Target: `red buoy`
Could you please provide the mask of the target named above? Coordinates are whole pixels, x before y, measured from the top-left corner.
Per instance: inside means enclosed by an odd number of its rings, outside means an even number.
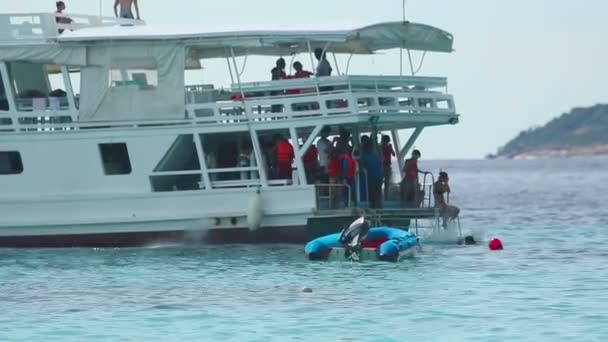
[[[489,241],[488,246],[490,250],[494,251],[503,249],[503,246],[501,240],[497,238],[493,238],[493,239]]]

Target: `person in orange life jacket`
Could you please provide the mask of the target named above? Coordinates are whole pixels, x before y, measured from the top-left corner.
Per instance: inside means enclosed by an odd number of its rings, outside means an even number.
[[[350,199],[353,205],[356,203],[355,175],[356,171],[356,164],[350,153],[346,150],[341,156],[341,174],[345,184],[350,188],[344,190],[345,194],[345,198],[346,200],[350,189]]]
[[[338,208],[341,201],[342,193],[342,189],[337,185],[342,184],[341,177],[340,153],[336,149],[332,147],[328,155],[328,161],[327,172],[329,179],[330,189],[329,187],[330,201],[330,209]]]
[[[384,201],[388,200],[389,196],[392,175],[391,158],[396,155],[396,154],[390,141],[390,137],[387,135],[382,135],[381,145],[382,155],[383,168],[384,172]]]
[[[282,135],[278,134],[275,137],[275,162],[277,174],[277,179],[292,179],[292,163],[294,159],[294,152],[293,147]]]
[[[426,174],[427,172],[419,170],[417,162],[421,155],[420,150],[414,150],[412,153],[411,158],[406,160],[403,170],[403,179],[401,183],[401,190],[403,203],[407,207],[419,207],[424,197],[424,192],[420,188],[418,177],[418,173]]]
[[[312,184],[316,182],[317,174],[319,169],[318,156],[318,152],[316,147],[313,143],[302,157],[308,184]]]

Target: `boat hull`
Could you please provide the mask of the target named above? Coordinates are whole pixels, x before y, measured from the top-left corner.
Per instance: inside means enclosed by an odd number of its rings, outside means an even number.
[[[145,247],[184,244],[198,244],[202,243],[215,244],[244,243],[251,244],[274,243],[302,243],[306,241],[306,226],[262,227],[254,231],[244,227],[200,229],[196,228],[196,220],[170,221],[146,222],[126,224],[97,224],[90,227],[81,225],[73,226],[40,227],[34,231],[30,230],[27,234],[22,235],[18,234],[4,235],[0,236],[0,248],[60,248],[83,247],[111,248],[126,247]],[[83,233],[88,231],[96,233]]]

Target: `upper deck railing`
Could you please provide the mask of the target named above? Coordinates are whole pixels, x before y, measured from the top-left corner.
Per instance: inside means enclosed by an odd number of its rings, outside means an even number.
[[[231,89],[214,89],[211,85],[187,87],[186,98],[188,116],[200,122],[221,123],[249,121],[260,121],[317,116],[330,116],[342,114],[381,114],[394,115],[415,113],[422,114],[456,114],[453,97],[447,93],[447,79],[438,77],[366,76],[339,76],[330,77],[295,79],[234,84]]]
[[[97,121],[93,122],[79,121],[77,106],[79,101],[77,96],[72,105],[64,98],[46,98],[20,99],[16,100],[17,110],[14,114],[0,117],[0,131],[48,131],[93,128],[116,128],[192,124],[228,124],[248,122],[271,122],[275,125],[283,120],[310,118],[335,118],[346,115],[365,114],[384,117],[382,121],[389,124],[397,119],[406,120],[411,114],[438,115],[457,115],[452,95],[447,93],[447,79],[438,77],[362,76],[338,76],[329,77],[243,83],[230,89],[215,89],[212,85],[188,86],[185,93],[186,114],[180,119],[162,120]]]
[[[136,25],[144,23],[136,20],[87,15],[73,14],[41,13],[15,13],[13,14],[0,14],[0,45],[10,45],[45,42],[55,38],[63,32],[89,27],[111,26],[122,25]]]

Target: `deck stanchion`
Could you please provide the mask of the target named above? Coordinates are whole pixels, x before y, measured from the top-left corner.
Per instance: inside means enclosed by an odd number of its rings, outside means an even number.
[[[262,160],[263,161],[261,148],[259,144],[259,140],[257,135],[257,131],[252,127],[251,122],[251,113],[246,103],[245,95],[243,89],[241,80],[237,68],[235,55],[233,47],[231,47],[230,51],[233,63],[235,68],[237,80],[241,96],[241,101],[246,117],[247,127],[248,127],[256,161],[258,167],[258,171],[262,187],[268,187],[267,176],[264,171]]]

